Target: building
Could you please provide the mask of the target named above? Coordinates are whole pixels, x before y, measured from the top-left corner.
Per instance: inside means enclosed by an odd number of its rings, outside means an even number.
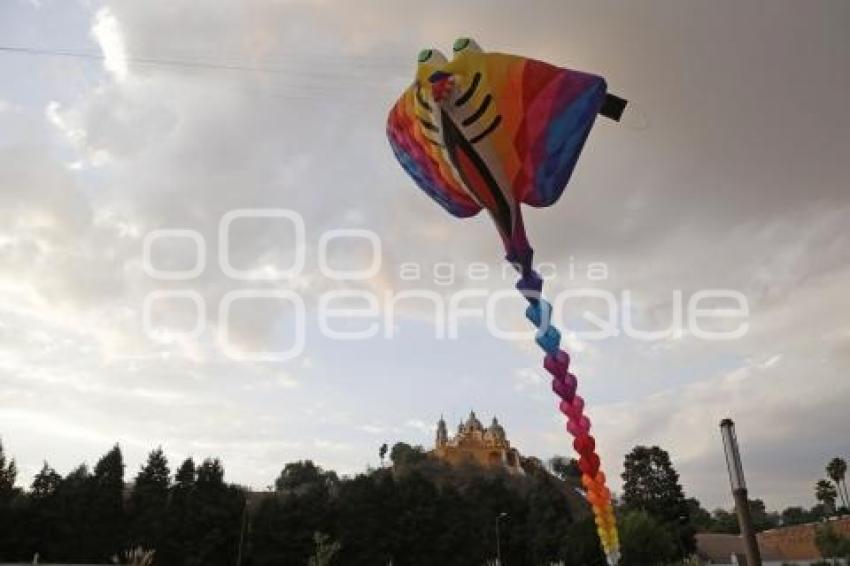
[[[744,542],[740,535],[720,533],[696,533],[697,549],[696,553],[700,564],[707,566],[746,566]],[[780,566],[784,563],[779,556],[759,543],[759,548],[763,566]],[[807,561],[801,564],[808,564]],[[797,563],[789,563],[794,565]]]
[[[805,566],[819,562],[823,559],[815,543],[816,529],[829,524],[841,536],[850,536],[850,516],[822,522],[780,527],[760,532],[756,536],[764,566]],[[744,543],[739,535],[712,533],[698,533],[696,537],[697,543],[697,554],[703,564],[715,566],[739,566],[745,563],[744,556]]]
[[[818,528],[830,527],[838,534],[844,537],[850,537],[850,517],[845,516],[838,518],[834,518],[821,522],[781,527],[760,532],[757,536],[759,547],[779,556],[787,563],[797,564],[822,558],[815,542],[816,532]]]
[[[455,436],[449,436],[445,420],[441,417],[437,424],[435,447],[432,453],[440,459],[453,464],[459,464],[465,461],[471,461],[483,466],[499,466],[512,473],[521,475],[525,473],[522,467],[521,457],[518,451],[510,445],[504,429],[494,417],[490,426],[485,428],[472,410],[466,421],[460,423]]]

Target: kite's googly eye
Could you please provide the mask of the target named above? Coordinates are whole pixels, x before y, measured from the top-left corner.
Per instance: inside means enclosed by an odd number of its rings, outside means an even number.
[[[453,50],[455,53],[466,52],[481,52],[481,49],[478,45],[473,39],[467,37],[463,37],[455,40],[453,46]]]
[[[417,57],[419,65],[426,65],[434,67],[434,66],[438,67],[448,62],[444,54],[439,49],[427,48],[419,52]]]

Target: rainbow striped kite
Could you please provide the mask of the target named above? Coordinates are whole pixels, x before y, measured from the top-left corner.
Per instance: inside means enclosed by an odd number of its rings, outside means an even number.
[[[560,348],[560,332],[550,324],[551,305],[542,298],[543,280],[533,268],[533,251],[526,237],[520,203],[543,208],[557,201],[569,180],[597,114],[619,120],[627,102],[606,92],[606,81],[598,76],[556,67],[540,61],[506,54],[483,52],[473,40],[464,37],[454,43],[454,58],[449,62],[439,50],[427,49],[420,52],[415,80],[389,112],[387,134],[395,156],[419,187],[455,217],[470,217],[485,208],[495,222],[506,248],[506,257],[522,275],[516,286],[530,302],[525,315],[538,328],[536,341],[546,353],[543,366],[553,375],[552,388],[560,399],[560,409],[568,419],[567,430],[573,436],[587,498],[593,509],[599,535],[610,565],[619,560],[619,544],[611,497],[590,430],[590,421],[583,413],[584,401],[576,392],[577,379],[569,370],[569,355]]]

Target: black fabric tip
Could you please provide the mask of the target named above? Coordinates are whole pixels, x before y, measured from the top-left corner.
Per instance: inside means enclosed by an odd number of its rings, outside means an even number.
[[[624,111],[628,101],[615,95],[609,93],[607,94],[599,111],[599,114],[615,121],[619,121]]]

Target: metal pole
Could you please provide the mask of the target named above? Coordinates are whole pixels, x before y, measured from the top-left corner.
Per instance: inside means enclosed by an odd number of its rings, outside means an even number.
[[[245,530],[245,525],[247,518],[247,511],[248,503],[247,494],[246,492],[242,515],[240,523],[240,534],[238,544],[238,549],[236,562],[236,566],[241,566],[242,562],[243,546]]]
[[[721,433],[732,492],[735,503],[741,534],[745,547],[745,553],[747,566],[762,566],[762,563],[749,506],[748,494],[744,477],[741,459],[733,421],[727,418],[720,422]]]
[[[496,542],[497,562],[497,566],[502,566],[501,556],[500,539],[500,523],[501,519],[507,516],[507,513],[503,512],[496,517]]]
[[[746,488],[740,488],[732,491],[735,502],[741,533],[745,546],[745,551],[747,566],[761,566],[762,564],[749,506],[748,493]]]
[[[496,540],[497,562],[497,566],[501,566],[501,561],[500,538],[500,521],[501,517],[497,517],[496,522]]]

